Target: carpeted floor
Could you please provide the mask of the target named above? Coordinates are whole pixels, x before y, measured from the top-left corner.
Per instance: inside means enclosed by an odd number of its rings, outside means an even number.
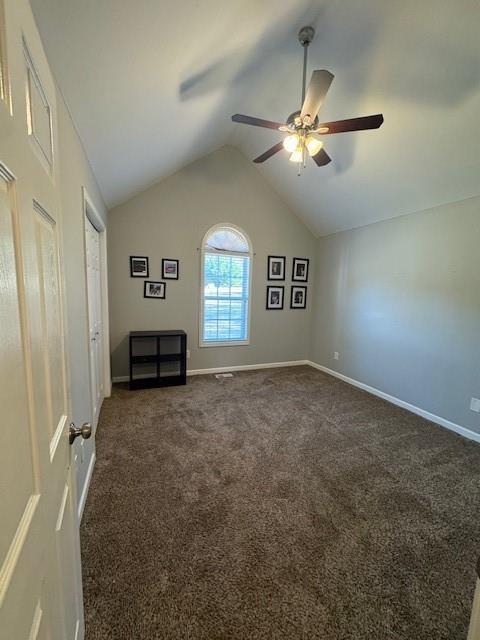
[[[475,564],[480,548],[480,446],[307,366],[236,373],[232,379],[217,380],[212,376],[191,377],[186,387],[131,392],[118,385],[103,407],[97,435],[97,462],[81,528],[87,640],[223,639],[422,640],[465,640],[475,582]]]

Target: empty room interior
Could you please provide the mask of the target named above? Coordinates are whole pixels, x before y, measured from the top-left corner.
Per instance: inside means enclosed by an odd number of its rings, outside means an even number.
[[[480,6],[477,0],[283,0],[179,0],[0,0],[0,632],[1,640],[480,640]]]

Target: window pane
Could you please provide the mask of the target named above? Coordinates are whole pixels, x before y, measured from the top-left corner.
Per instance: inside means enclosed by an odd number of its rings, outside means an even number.
[[[223,255],[219,254],[205,253],[204,258],[203,320],[202,334],[204,342],[214,342],[243,341],[248,338],[248,302],[250,267],[250,256]]]
[[[212,249],[242,253],[249,253],[249,248],[248,243],[245,237],[238,231],[233,228],[223,228],[217,229],[210,234],[205,241],[205,245],[207,249]]]

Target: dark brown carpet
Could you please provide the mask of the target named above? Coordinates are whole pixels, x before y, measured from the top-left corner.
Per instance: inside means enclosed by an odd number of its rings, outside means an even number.
[[[97,462],[81,528],[87,640],[219,639],[426,640],[466,640],[480,536],[480,446],[307,366],[237,373],[233,379],[216,380],[213,376],[190,377],[187,387],[131,392],[119,386],[104,404],[97,436]]]

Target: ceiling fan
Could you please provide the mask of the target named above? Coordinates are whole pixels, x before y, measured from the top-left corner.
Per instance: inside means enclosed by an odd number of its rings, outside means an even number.
[[[306,26],[299,30],[298,38],[304,49],[302,93],[302,107],[300,111],[296,111],[289,115],[285,124],[239,114],[232,115],[232,121],[245,124],[282,131],[290,134],[255,159],[254,163],[262,163],[284,148],[290,153],[290,161],[298,164],[298,176],[302,168],[306,166],[306,159],[308,154],[319,167],[327,164],[332,160],[323,148],[323,143],[317,136],[345,132],[379,128],[385,119],[381,114],[323,123],[319,123],[318,114],[333,79],[334,75],[326,70],[317,70],[313,71],[309,86],[306,90],[306,77],[308,46],[312,41],[315,34],[314,27]]]

